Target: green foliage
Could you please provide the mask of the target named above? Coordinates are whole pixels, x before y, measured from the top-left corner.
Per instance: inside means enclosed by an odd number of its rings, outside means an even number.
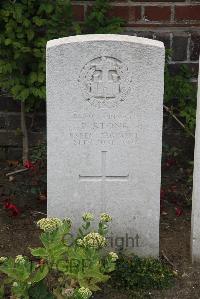
[[[38,221],[38,225],[43,231],[40,238],[43,247],[31,249],[31,253],[35,258],[40,259],[38,263],[30,262],[27,257],[17,256],[15,259],[2,257],[0,259],[0,271],[6,275],[3,285],[10,286],[11,294],[17,298],[45,298],[56,298],[87,299],[91,297],[93,291],[99,290],[99,284],[107,281],[111,277],[107,274],[115,270],[115,263],[118,257],[115,253],[103,254],[102,249],[106,245],[105,238],[107,232],[109,216],[104,214],[99,223],[98,232],[88,233],[93,219],[93,214],[87,213],[83,218],[83,223],[78,231],[77,235],[73,237],[71,233],[71,221],[68,219],[61,220],[57,218],[44,218]],[[1,291],[3,294],[3,287]]]
[[[46,43],[49,39],[53,39],[59,36],[61,37],[72,33],[73,31],[71,4],[69,0],[60,0],[54,1],[45,0],[41,1],[29,0],[21,0],[19,1],[5,1],[1,4],[0,15],[1,22],[0,27],[0,87],[6,90],[12,95],[14,99],[22,101],[27,101],[29,106],[38,105],[40,101],[45,99],[45,49]]]
[[[121,256],[117,262],[116,269],[112,276],[112,284],[117,288],[129,290],[146,289],[144,290],[153,289],[162,289],[167,287],[171,285],[173,281],[173,273],[166,265],[162,264],[159,260],[151,258],[140,258],[137,256],[127,257]]]
[[[41,101],[46,99],[45,84],[45,48],[48,40],[80,33],[114,33],[119,32],[122,21],[117,18],[107,18],[106,16],[109,10],[109,1],[105,0],[96,0],[90,15],[88,15],[84,24],[79,24],[73,21],[72,5],[70,0],[29,0],[7,1],[5,0],[1,2],[0,13],[0,88],[6,90],[15,100],[26,101],[26,109],[39,108]]]
[[[39,162],[39,161],[45,165],[46,165],[46,150],[47,152],[46,144],[44,143],[42,143],[38,145],[33,147],[31,152],[30,159],[33,163]]]
[[[196,89],[190,80],[193,77],[188,67],[182,65],[177,75],[170,74],[169,66],[169,62],[171,53],[167,52],[166,58],[165,75],[165,91],[164,100],[166,104],[171,108],[175,115],[181,118],[181,120],[185,123],[188,130],[194,132],[196,115],[196,101],[197,91]]]
[[[93,8],[91,12],[86,18],[85,22],[83,26],[83,33],[95,33],[99,34],[112,33],[118,33],[122,32],[122,28],[120,27],[124,24],[124,20],[120,18],[114,17],[116,18],[109,18],[108,15],[110,9],[109,0],[96,0],[94,4]]]
[[[0,272],[1,272],[7,275],[7,277],[4,281],[3,285],[7,285],[7,284],[11,285],[11,293],[18,298],[29,298],[28,292],[30,287],[34,284],[44,279],[48,272],[48,268],[46,265],[42,265],[42,266],[38,268],[27,259],[22,257],[20,261],[17,260],[17,257],[14,259],[10,257],[5,260],[0,266]]]

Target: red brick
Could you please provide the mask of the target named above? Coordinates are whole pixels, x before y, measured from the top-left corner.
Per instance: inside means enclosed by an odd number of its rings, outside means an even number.
[[[129,21],[136,21],[140,19],[141,19],[141,7],[137,6],[133,7],[130,7],[129,16]]]
[[[200,20],[200,3],[199,5],[183,6],[176,6],[175,11],[175,18],[178,20]]]
[[[84,21],[84,6],[82,5],[73,5],[72,7],[73,15],[76,21]]]
[[[148,6],[146,7],[145,8],[145,18],[146,18],[150,21],[168,21],[170,20],[171,12],[171,7],[169,6],[161,6],[163,7],[157,6]]]
[[[127,21],[136,21],[140,19],[141,17],[141,8],[138,6],[112,6],[110,10],[109,11],[108,16],[111,17],[119,17]]]
[[[108,16],[111,17],[119,17],[124,19],[127,20],[129,19],[129,7],[127,6],[112,6],[109,11]]]

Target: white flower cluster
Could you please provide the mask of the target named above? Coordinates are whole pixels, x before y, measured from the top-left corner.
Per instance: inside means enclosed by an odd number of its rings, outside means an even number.
[[[77,244],[80,246],[87,247],[91,247],[97,249],[102,248],[106,246],[106,241],[105,237],[102,236],[98,233],[92,232],[85,236],[82,240],[80,239],[77,240]]]
[[[100,222],[111,222],[112,221],[112,217],[109,215],[105,213],[102,213],[100,216]]]
[[[6,261],[7,259],[7,257],[0,257],[0,263],[2,263]]]
[[[25,258],[21,255],[17,255],[15,259],[15,263],[22,264],[26,263],[25,262]]]
[[[88,299],[92,296],[92,292],[87,288],[81,287],[78,291],[78,293],[81,297],[83,299]]]
[[[43,218],[38,221],[37,224],[40,228],[42,230],[46,232],[50,232],[58,228],[58,227],[62,225],[62,220],[58,219],[59,218],[50,217],[48,218]]]
[[[118,258],[118,255],[114,252],[110,252],[109,255],[109,256],[114,263]]]
[[[18,283],[17,282],[13,282],[13,287],[17,287],[18,285]]]
[[[92,213],[86,212],[88,213],[84,213],[82,217],[85,222],[89,222],[94,220],[94,215]]]

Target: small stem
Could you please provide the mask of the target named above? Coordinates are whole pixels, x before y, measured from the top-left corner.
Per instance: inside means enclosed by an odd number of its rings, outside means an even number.
[[[24,172],[30,169],[26,168],[24,169],[20,169],[6,174],[6,176],[9,176],[14,175],[19,173]]]
[[[194,134],[182,123],[170,109],[170,108],[164,105],[163,106],[168,113],[177,121],[182,128],[190,134],[190,137],[191,135],[194,139],[195,138]]]
[[[168,264],[172,266],[173,269],[174,267],[174,265],[165,254],[163,250],[161,252],[163,257],[168,263]]]

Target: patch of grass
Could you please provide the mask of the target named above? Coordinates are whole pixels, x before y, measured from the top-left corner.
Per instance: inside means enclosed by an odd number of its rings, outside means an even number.
[[[167,265],[163,264],[160,260],[151,258],[141,258],[135,255],[127,257],[121,255],[117,263],[116,268],[112,275],[111,283],[113,287],[121,289],[130,290],[137,290],[141,289],[146,290],[159,289],[163,289],[171,286],[174,280],[174,276],[173,272]]]

